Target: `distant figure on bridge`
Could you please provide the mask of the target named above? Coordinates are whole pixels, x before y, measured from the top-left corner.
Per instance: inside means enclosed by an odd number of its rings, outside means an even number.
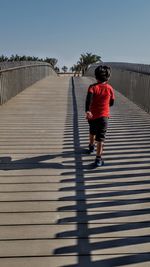
[[[95,149],[95,142],[96,140],[97,144],[96,158],[94,163],[95,167],[99,167],[104,165],[104,161],[102,159],[103,148],[106,134],[108,125],[108,121],[110,114],[110,108],[114,103],[114,91],[111,85],[107,84],[111,74],[111,70],[110,67],[101,65],[95,69],[95,77],[97,81],[97,83],[90,85],[88,89],[86,100],[86,119],[88,120],[89,126],[89,153],[91,154]]]

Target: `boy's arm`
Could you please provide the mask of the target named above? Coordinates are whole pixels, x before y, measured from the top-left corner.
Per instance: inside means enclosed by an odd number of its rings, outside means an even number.
[[[110,99],[109,106],[113,106],[114,104],[114,99]]]
[[[93,116],[91,112],[90,111],[90,106],[92,101],[93,95],[93,93],[89,92],[87,93],[86,102],[85,109],[86,115],[86,119],[89,119],[87,120],[92,119]]]
[[[113,88],[111,88],[111,96],[109,104],[111,106],[115,105],[114,104],[115,97]]]
[[[93,93],[89,92],[88,91],[86,99],[85,112],[88,112],[90,110],[90,106],[92,101],[93,95]]]

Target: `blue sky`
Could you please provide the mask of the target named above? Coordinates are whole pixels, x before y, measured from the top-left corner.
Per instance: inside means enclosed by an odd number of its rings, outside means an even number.
[[[101,56],[103,61],[124,62],[133,62],[150,64],[150,0],[61,0],[0,0],[0,53],[9,56],[12,54],[27,55],[42,57],[53,57],[57,58],[59,67],[66,65],[70,67],[78,61],[81,53],[90,52]]]

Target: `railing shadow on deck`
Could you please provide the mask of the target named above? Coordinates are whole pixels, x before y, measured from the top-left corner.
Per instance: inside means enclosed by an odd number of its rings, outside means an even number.
[[[118,219],[149,214],[150,208],[122,210],[125,205],[140,204],[148,203],[150,199],[143,194],[148,193],[150,189],[124,190],[117,190],[106,192],[104,191],[110,188],[146,184],[150,183],[148,180],[142,181],[139,177],[149,177],[150,173],[150,167],[144,166],[136,166],[138,156],[136,156],[132,147],[127,152],[124,148],[114,150],[110,152],[109,144],[105,149],[108,153],[107,160],[111,159],[111,156],[115,156],[116,162],[107,164],[106,168],[97,169],[93,169],[89,159],[85,159],[87,155],[81,149],[81,136],[87,136],[86,126],[83,121],[78,115],[77,98],[73,84],[69,97],[68,115],[66,125],[64,148],[65,150],[69,145],[68,140],[73,136],[74,161],[64,161],[64,165],[74,163],[73,172],[63,172],[62,175],[65,178],[61,180],[62,187],[59,191],[74,192],[75,196],[68,196],[58,199],[61,201],[71,201],[75,203],[69,206],[63,206],[58,209],[58,212],[68,211],[73,211],[77,214],[73,217],[68,217],[58,220],[58,224],[70,224],[74,223],[76,226],[76,231],[67,231],[58,233],[55,238],[76,239],[76,245],[60,247],[54,250],[54,255],[63,256],[69,256],[76,255],[77,263],[68,265],[61,267],[77,267],[84,266],[88,267],[113,266],[120,266],[146,262],[150,261],[150,254],[146,252],[130,252],[130,246],[147,245],[150,241],[150,235],[130,236],[130,230],[136,230],[136,231],[150,227],[150,221],[135,220],[118,222]],[[117,163],[117,157],[121,155],[121,159],[125,159],[127,163]],[[139,155],[149,153],[150,150],[143,148]],[[63,183],[75,183],[75,186],[63,187]],[[87,182],[95,182],[100,181],[104,183],[87,185]],[[124,236],[122,231],[129,231],[129,236]],[[108,184],[105,180],[114,180],[116,181]],[[96,254],[100,258],[97,260],[92,260]],[[113,234],[120,233],[119,237],[112,237]],[[126,247],[125,252],[117,252],[121,249]],[[71,114],[71,101],[73,104],[73,114]],[[131,164],[130,160],[131,158],[136,160]],[[86,137],[82,141],[88,142]],[[146,160],[148,163],[147,156],[143,156]],[[99,191],[90,192],[91,189]],[[135,176],[138,180],[132,180]],[[114,224],[110,221],[114,218]],[[124,179],[118,182],[117,179]],[[127,198],[122,200],[122,196]],[[113,210],[113,208],[118,208],[118,210]],[[103,237],[106,233],[107,238]],[[110,145],[113,145],[110,139]],[[123,167],[124,164],[129,167]],[[90,238],[94,236],[93,241]],[[104,252],[97,253],[101,250]],[[89,190],[88,195],[86,190]],[[82,126],[80,129],[80,123]],[[101,208],[103,210],[97,210]],[[129,180],[131,178],[131,183]],[[101,239],[101,234],[103,235]]]

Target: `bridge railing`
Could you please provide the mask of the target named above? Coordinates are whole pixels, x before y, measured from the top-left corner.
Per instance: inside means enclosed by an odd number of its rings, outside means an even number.
[[[150,113],[150,65],[142,64],[127,63],[103,62],[104,65],[109,65],[112,69],[112,75],[110,81],[110,82],[114,88],[120,92],[132,101],[145,110],[145,111]],[[86,76],[90,76],[94,77],[94,72],[95,68],[100,64],[94,64],[89,67],[89,68],[86,73]]]
[[[57,75],[50,64],[46,63],[42,63],[38,62],[40,63],[35,63],[27,65],[27,62],[26,65],[9,68],[2,68],[0,71],[0,104],[2,104],[8,101],[8,100],[16,95],[39,80],[40,80],[47,76],[52,75]]]

